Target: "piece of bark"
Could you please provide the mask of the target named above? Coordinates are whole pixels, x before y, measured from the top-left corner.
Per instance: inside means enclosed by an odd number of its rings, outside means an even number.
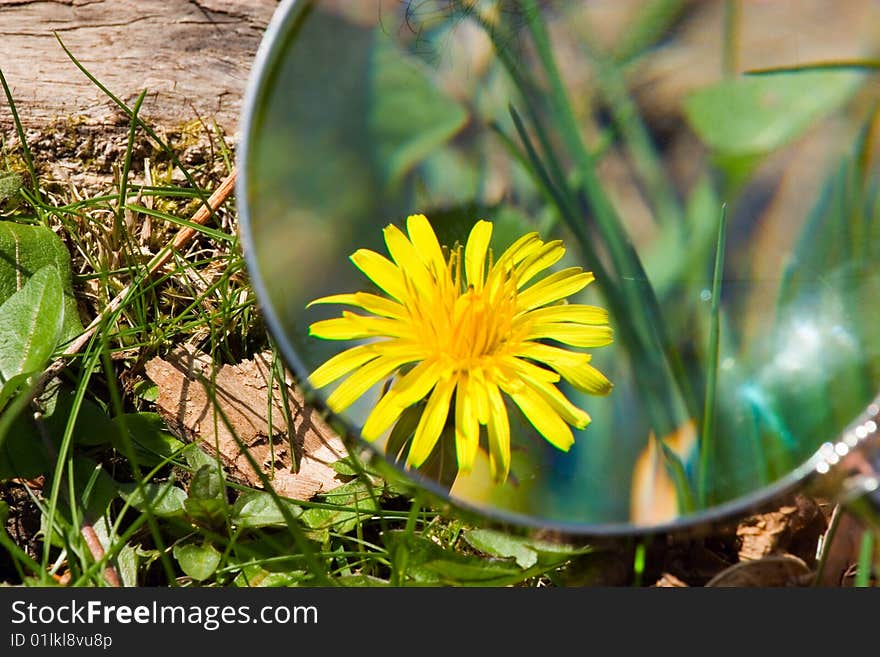
[[[202,117],[210,124],[214,120],[230,135],[237,127],[243,93],[263,33],[279,1],[273,0],[0,0],[0,64],[26,128],[48,126],[60,117],[81,116],[104,121],[119,115],[111,100],[76,68],[55,38],[55,32],[85,68],[130,106],[144,88],[148,91],[140,115],[155,123],[173,126]],[[9,129],[13,119],[10,111],[0,111],[0,129]]]
[[[331,465],[347,454],[344,444],[335,433],[303,399],[302,395],[290,381],[285,382],[293,426],[288,428],[279,382],[271,377],[270,354],[263,354],[235,365],[222,365],[212,377],[213,364],[206,355],[181,348],[165,359],[155,357],[146,364],[146,374],[158,387],[157,409],[171,431],[183,440],[196,442],[213,455],[219,455],[225,464],[229,478],[251,486],[261,487],[261,481],[251,464],[248,454],[271,481],[274,489],[281,496],[304,500],[337,487],[343,483]],[[271,428],[268,420],[271,407]]]
[[[806,496],[798,494],[792,497],[776,510],[765,513],[756,514],[743,519],[738,525],[736,533],[741,542],[739,553],[740,561],[756,560],[771,555],[793,552],[805,562],[812,562],[815,557],[816,546],[827,525],[824,515],[814,500]]]

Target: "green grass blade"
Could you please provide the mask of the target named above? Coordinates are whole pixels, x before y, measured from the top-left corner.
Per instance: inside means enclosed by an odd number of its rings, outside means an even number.
[[[855,587],[863,588],[871,586],[874,557],[874,533],[873,528],[867,527],[862,535],[858,560],[858,567],[854,583]]]
[[[719,220],[717,245],[713,275],[709,341],[707,350],[706,371],[706,385],[702,429],[699,442],[700,448],[698,479],[698,500],[701,507],[707,504],[708,485],[713,454],[713,442],[715,435],[716,401],[720,337],[720,300],[723,274],[726,239],[726,203],[722,208]]]
[[[14,125],[21,144],[22,152],[26,163],[33,187],[33,193],[38,200],[42,202],[42,196],[33,158],[25,134],[13,97],[1,68],[0,71],[0,85],[2,85],[13,119]]]
[[[197,193],[201,202],[213,216],[213,212],[208,201],[208,196],[201,193],[190,173],[182,164],[176,154],[159,136],[151,126],[139,118],[134,111],[130,108],[84,67],[67,47],[56,31],[54,35],[67,56],[78,69],[94,84],[116,105],[151,138],[154,140],[183,174],[187,181]]]

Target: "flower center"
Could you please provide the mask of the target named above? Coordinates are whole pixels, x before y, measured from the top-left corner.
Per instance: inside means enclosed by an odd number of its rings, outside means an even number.
[[[515,344],[519,337],[514,330],[517,294],[516,281],[511,272],[493,271],[491,263],[483,280],[462,282],[461,251],[460,247],[451,252],[446,271],[440,275],[447,278],[436,288],[437,296],[430,299],[419,297],[418,308],[413,314],[419,337],[428,355],[445,360],[457,371],[473,369],[488,365],[486,361],[506,353],[508,345]]]

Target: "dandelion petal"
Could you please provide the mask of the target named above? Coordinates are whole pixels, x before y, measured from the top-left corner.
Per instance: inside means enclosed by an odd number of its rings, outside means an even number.
[[[568,451],[574,441],[573,435],[568,425],[543,397],[532,388],[528,386],[523,386],[517,391],[506,391],[521,410],[526,417],[544,438],[554,446],[564,451]]]
[[[485,221],[478,221],[472,229],[468,238],[465,250],[465,268],[467,283],[473,286],[478,290],[482,289],[484,278],[484,271],[486,256],[492,233],[492,223]]]
[[[456,447],[457,460],[462,471],[467,472],[471,470],[475,461],[479,446],[479,423],[468,377],[464,376],[459,382],[456,392],[455,425]]]
[[[486,389],[487,396],[490,409],[487,426],[489,437],[490,472],[495,481],[502,481],[507,478],[510,467],[510,427],[506,408],[498,387],[493,384],[489,384]]]
[[[447,379],[437,383],[430,397],[418,424],[408,456],[408,464],[412,467],[419,467],[428,457],[436,444],[445,423],[449,410],[451,398],[456,383],[455,379]]]
[[[371,345],[359,345],[335,355],[323,364],[309,376],[309,383],[316,388],[320,388],[336,380],[379,356],[377,352],[373,350]]]

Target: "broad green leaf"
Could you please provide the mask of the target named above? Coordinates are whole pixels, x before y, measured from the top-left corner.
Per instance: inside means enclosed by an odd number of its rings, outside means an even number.
[[[588,553],[593,551],[592,546],[579,546],[562,543],[546,541],[506,534],[498,531],[486,529],[473,529],[464,533],[464,539],[473,547],[492,556],[507,558],[513,558],[522,569],[529,568],[537,564],[548,566],[559,564],[574,556]]]
[[[193,448],[185,450],[185,458],[188,465],[193,472],[197,471],[201,468],[205,466],[217,467],[217,459],[214,457],[208,454],[193,443]]]
[[[467,112],[456,102],[444,94],[431,79],[430,70],[420,61],[405,54],[380,30],[376,30],[372,58],[371,101],[366,119],[368,130],[376,143],[376,163],[388,187],[395,187],[408,171],[453,136],[467,121]]]
[[[300,570],[281,571],[275,572],[266,569],[257,564],[248,564],[242,568],[241,572],[233,579],[233,585],[244,588],[259,587],[288,587],[295,586],[307,579],[308,575],[306,571]]]
[[[361,480],[354,480],[322,496],[320,501],[337,506],[339,508],[311,508],[303,511],[301,518],[304,523],[309,529],[316,530],[329,529],[335,532],[343,534],[353,530],[357,524],[358,520],[363,514],[378,510],[379,504],[376,494],[367,483]]]
[[[525,539],[486,529],[475,529],[464,533],[464,539],[473,547],[492,556],[507,558],[513,558],[519,567],[525,569],[536,564],[538,559],[537,552],[527,544]]]
[[[643,250],[643,263],[648,277],[661,300],[671,293],[681,295],[681,284],[704,287],[710,283],[707,279],[714,253],[714,244],[717,237],[717,226],[722,204],[708,176],[700,180],[693,188],[687,200],[684,226],[677,224],[664,227],[657,237]],[[680,321],[691,321],[685,315]],[[674,252],[677,257],[669,257]]]
[[[222,525],[228,511],[228,506],[225,496],[225,482],[216,462],[204,465],[197,470],[190,484],[188,491],[189,495],[184,504],[185,511],[193,520],[208,526]]]
[[[139,558],[137,550],[127,543],[119,552],[115,560],[123,587],[134,587],[138,585],[137,575]]]
[[[104,469],[104,465],[86,457],[77,455],[73,458],[76,501],[81,510],[86,510],[91,513],[93,517],[103,518],[109,506],[119,493],[119,483],[112,478]]]
[[[222,474],[217,466],[217,462],[211,462],[213,463],[204,465],[197,470],[190,484],[188,493],[190,498],[201,499],[225,499],[225,487]]]
[[[3,204],[17,196],[22,185],[22,181],[21,176],[16,173],[7,171],[0,173],[0,208],[2,208]]]
[[[256,528],[274,526],[286,526],[286,520],[275,499],[268,493],[264,491],[249,491],[242,494],[236,501],[233,507],[233,513],[232,518],[235,525],[244,528]],[[302,508],[288,499],[279,498],[278,502],[285,505],[293,517],[297,517],[303,513]]]
[[[358,476],[364,469],[363,465],[359,468],[354,466],[349,458],[347,457],[334,462],[330,466],[336,473],[345,476]]]
[[[64,547],[69,544],[69,539],[63,540],[59,533],[59,529],[77,534],[81,531],[81,526],[71,526],[71,500],[76,505],[78,522],[84,517],[93,518],[93,527],[100,538],[109,536],[108,516],[109,508],[120,492],[119,485],[104,469],[102,465],[89,458],[77,455],[72,458],[72,496],[64,496],[60,498],[50,533],[47,513],[41,515],[41,532],[50,538],[50,542],[57,547]],[[66,491],[70,485],[68,479],[70,468],[64,467],[62,487]],[[50,468],[44,489],[50,490],[55,483],[51,480],[55,468]]]
[[[222,555],[211,543],[207,542],[201,544],[193,543],[176,544],[173,549],[173,555],[186,575],[198,581],[203,581],[213,574],[220,562]]]
[[[31,372],[23,372],[12,377],[8,380],[0,384],[0,411],[2,411],[6,404],[19,389],[26,383],[28,379],[33,373]]]
[[[853,94],[864,77],[857,73],[845,71],[811,71],[734,78],[694,91],[684,101],[684,108],[687,119],[700,138],[714,150],[730,155],[743,155],[769,152],[803,133],[817,120],[835,110]]]
[[[4,439],[0,444],[0,481],[13,478],[31,479],[49,472],[55,460],[50,457],[35,425],[30,415],[22,412],[13,422]]]
[[[341,586],[352,587],[387,587],[391,584],[386,580],[378,577],[362,574],[340,576],[334,581]]]
[[[126,484],[120,485],[120,496],[136,509],[143,512],[148,508],[158,517],[174,517],[183,515],[184,503],[187,498],[185,491],[170,482],[160,483],[146,483],[142,484],[143,495],[135,484]]]
[[[467,561],[450,558],[439,558],[427,562],[413,570],[417,577],[429,582],[436,575],[440,584],[447,585],[471,585],[480,586],[501,585],[512,578],[516,578],[521,572],[519,568],[504,562],[489,562],[484,560],[474,559]]]
[[[396,530],[383,533],[383,541],[390,551],[403,566],[406,575],[417,583],[427,585],[501,585],[516,582],[523,572],[519,567],[507,561],[500,561],[462,554],[442,547],[422,536],[414,535],[402,530]]]
[[[623,62],[633,57],[666,37],[670,28],[688,8],[687,3],[683,0],[643,0],[623,35],[618,39],[614,49],[614,56],[618,61]]]
[[[7,381],[20,373],[41,371],[57,346],[61,336],[63,317],[63,294],[60,276],[55,266],[47,265],[31,276],[24,285],[5,300],[0,307],[0,381]]]
[[[132,394],[137,397],[145,401],[155,403],[158,398],[159,389],[158,386],[148,379],[146,379],[139,382],[133,387]]]
[[[124,417],[117,417],[112,420],[114,427],[112,434],[113,443],[123,454],[120,433],[120,425],[124,423],[136,458],[141,466],[153,467],[171,458],[185,448],[186,444],[176,438],[167,430],[167,426],[157,413],[147,412],[125,414]]]
[[[63,241],[48,228],[9,221],[0,221],[0,302],[3,302],[23,287],[24,283],[40,269],[48,265],[54,265],[60,278],[64,301],[58,304],[63,307],[63,328],[60,339],[65,342],[80,333],[83,329],[73,291],[70,255]]]
[[[89,446],[103,445],[111,442],[116,431],[111,420],[104,409],[95,402],[89,399],[83,399],[76,414],[72,435],[73,439],[77,444]],[[46,405],[46,424],[52,434],[59,440],[66,430],[67,424],[73,420],[73,407],[76,395],[76,391],[72,388],[65,386],[58,386]]]
[[[8,477],[33,477],[50,472],[53,459],[49,458],[44,442],[33,421],[27,414],[23,414],[13,422],[11,428],[0,442],[0,479]],[[56,449],[60,446],[67,424],[74,420],[72,409],[75,391],[62,384],[53,382],[39,398],[44,410],[43,420],[45,433]],[[92,446],[105,444],[110,441],[113,431],[110,419],[99,405],[89,399],[84,399],[75,418],[72,436],[75,444]],[[0,393],[1,399],[6,387],[14,387],[14,382],[26,375],[21,375],[6,383]]]

